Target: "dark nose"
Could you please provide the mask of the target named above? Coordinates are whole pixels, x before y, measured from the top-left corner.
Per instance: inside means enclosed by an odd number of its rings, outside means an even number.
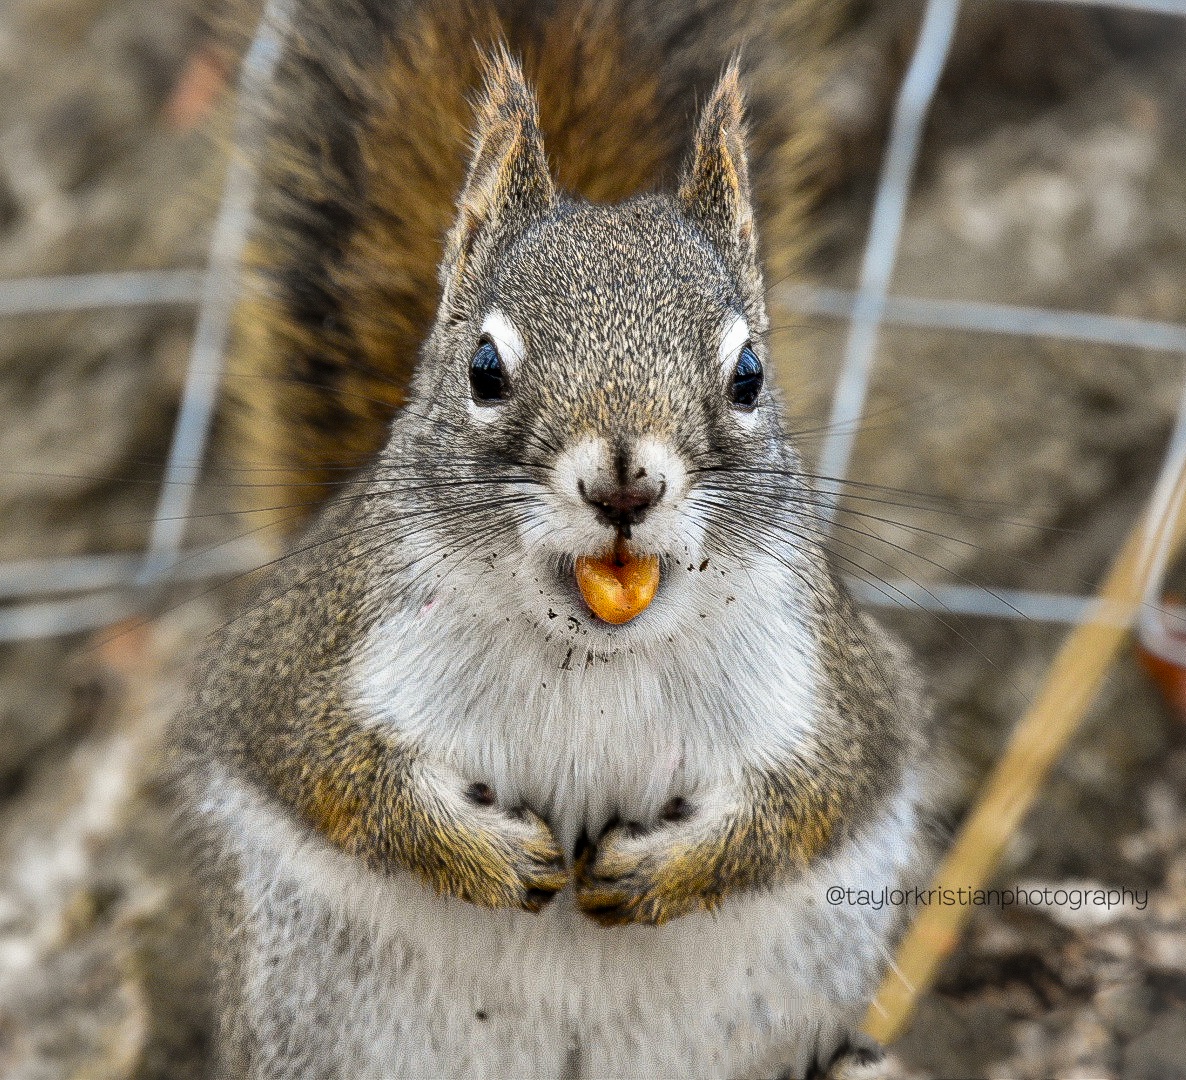
[[[587,488],[583,481],[578,481],[578,487],[581,497],[593,508],[604,523],[615,529],[625,538],[630,538],[631,527],[641,522],[648,512],[662,497],[664,486],[634,484],[621,486]]]

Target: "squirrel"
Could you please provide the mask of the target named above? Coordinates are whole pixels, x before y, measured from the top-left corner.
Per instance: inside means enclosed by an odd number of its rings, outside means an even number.
[[[832,8],[825,0],[785,4],[384,0],[291,0],[255,159],[258,189],[230,369],[241,389],[232,427],[247,460],[278,470],[289,547],[203,657],[176,729],[176,786],[205,906],[215,985],[218,1068],[231,1077],[856,1077],[880,1054],[857,1032],[901,927],[901,911],[835,903],[834,896],[921,884],[933,861],[941,761],[935,721],[911,657],[849,597],[825,550],[822,512],[772,381],[766,284],[803,257],[812,155],[820,151],[811,98]]]

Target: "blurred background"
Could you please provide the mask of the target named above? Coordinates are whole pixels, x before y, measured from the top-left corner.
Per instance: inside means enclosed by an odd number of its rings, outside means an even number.
[[[929,110],[909,195],[861,419],[831,425],[833,386],[852,348],[848,320],[876,204],[895,102],[918,42],[922,3],[855,4],[824,102],[832,137],[818,216],[820,245],[804,281],[778,284],[774,294],[783,386],[810,459],[836,462],[838,430],[856,437],[833,552],[867,599],[920,652],[966,768],[959,781],[971,801],[1082,605],[1140,517],[1159,472],[1186,378],[1186,16],[1165,0],[1116,8],[1086,4],[966,0]],[[27,1077],[201,1077],[204,1022],[194,1003],[185,891],[172,872],[177,843],[160,791],[163,732],[194,652],[227,615],[256,525],[227,511],[237,478],[220,464],[218,424],[202,475],[185,455],[185,551],[167,581],[143,570],[189,360],[208,250],[227,163],[228,85],[241,45],[210,33],[219,11],[191,0],[6,0],[0,25],[0,1076]],[[1186,1070],[1186,721],[1181,670],[1127,651],[999,868],[999,883],[1119,886],[1146,892],[1145,908],[1072,911],[1059,905],[980,909],[896,1049],[905,1076],[1177,1078]],[[1022,334],[1018,313],[1032,309],[1113,316],[1093,342],[1058,337],[1064,319]],[[968,584],[1022,592],[1026,619]],[[136,271],[138,278],[76,278]]]

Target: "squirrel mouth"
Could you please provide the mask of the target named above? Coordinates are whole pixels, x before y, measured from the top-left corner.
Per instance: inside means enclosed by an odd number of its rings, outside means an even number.
[[[575,574],[578,587],[585,604],[598,619],[611,625],[621,625],[632,620],[648,607],[656,594],[660,579],[660,561],[657,555],[634,555],[628,549],[623,540],[619,539],[609,557],[580,556],[576,559]]]

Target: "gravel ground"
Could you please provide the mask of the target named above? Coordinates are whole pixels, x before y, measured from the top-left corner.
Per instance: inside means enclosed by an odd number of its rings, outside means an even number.
[[[161,735],[197,639],[218,623],[221,595],[158,606],[159,618],[96,636],[0,648],[0,1075],[27,1078],[201,1076],[203,1026],[186,949],[186,889],[171,870],[171,829],[157,788]],[[1084,16],[1058,6],[973,4],[930,129],[893,288],[902,294],[1041,305],[1186,322],[1186,136],[1180,124],[1186,92],[1182,37],[1163,19]],[[1008,854],[1000,885],[1127,888],[1145,900],[1108,911],[1044,903],[981,908],[896,1052],[903,1077],[1178,1077],[1186,1064],[1186,729],[1126,657]],[[934,495],[936,502],[875,491],[849,513],[835,551],[858,574],[1087,591],[1119,547],[1151,486],[1184,374],[1177,356],[995,336],[887,329],[854,470],[863,482]],[[0,276],[200,264],[222,157],[206,135],[168,123],[168,98],[199,38],[188,10],[164,0],[9,0],[0,22]],[[4,320],[0,349],[0,558],[129,550],[142,544],[184,368],[192,316],[179,309]],[[922,655],[966,765],[966,795],[992,763],[1061,639],[1057,629],[896,613],[886,616]],[[845,287],[855,281],[888,92],[908,55],[909,11],[879,5],[851,40],[830,97],[839,145],[815,280]],[[838,323],[797,320],[784,336],[781,379],[813,450],[844,335]],[[213,536],[234,526],[203,518],[195,529]]]

